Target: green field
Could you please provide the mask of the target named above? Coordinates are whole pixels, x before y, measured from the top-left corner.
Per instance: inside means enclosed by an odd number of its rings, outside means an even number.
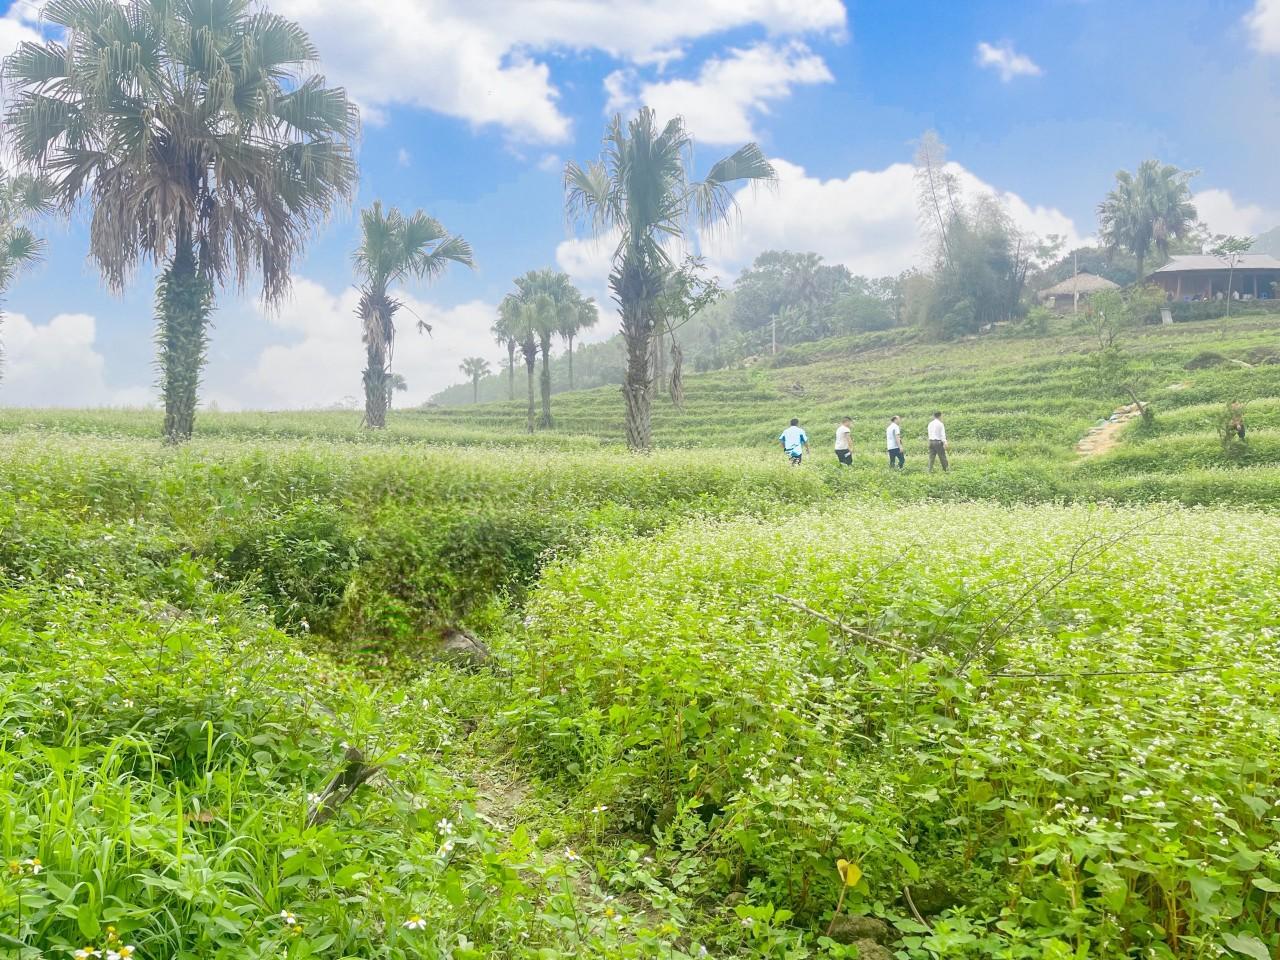
[[[89,946],[145,958],[518,958],[601,957],[1200,958],[1274,955],[1280,944],[1280,770],[1273,745],[1280,734],[1280,363],[1280,317],[1147,329],[1128,342],[1155,419],[1126,426],[1114,451],[1081,458],[1074,444],[1125,399],[1097,382],[1082,335],[927,344],[885,334],[791,350],[770,364],[689,377],[685,409],[657,400],[653,455],[625,453],[617,388],[555,396],[556,431],[527,437],[520,403],[393,413],[387,431],[368,436],[353,413],[201,414],[197,441],[175,450],[158,443],[159,413],[0,410],[0,841],[8,865],[0,891],[0,949],[15,957],[70,957]],[[924,471],[923,428],[932,408],[945,410],[955,466],[946,475]],[[792,415],[808,425],[816,454],[798,470],[785,464],[772,439]],[[476,665],[440,657],[441,640],[461,627],[484,642],[492,657]],[[888,414],[903,416],[908,469],[891,474],[880,447]],[[856,466],[838,469],[827,440],[841,414],[855,417]],[[1219,428],[1231,400],[1246,403],[1247,442],[1224,444]]]

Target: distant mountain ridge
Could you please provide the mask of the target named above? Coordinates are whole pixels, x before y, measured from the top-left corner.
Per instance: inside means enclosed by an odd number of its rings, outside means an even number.
[[[1251,252],[1269,254],[1280,258],[1280,226],[1258,236],[1251,247]]]

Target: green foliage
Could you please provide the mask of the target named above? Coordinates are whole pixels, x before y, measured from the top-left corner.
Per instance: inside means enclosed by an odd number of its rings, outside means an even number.
[[[1146,280],[1145,261],[1153,246],[1160,255],[1167,257],[1172,244],[1186,237],[1195,229],[1197,218],[1189,183],[1195,174],[1154,159],[1141,161],[1136,172],[1117,171],[1115,186],[1098,207],[1100,237],[1105,248],[1112,252],[1123,251],[1136,259],[1136,276],[1139,281]]]
[[[517,686],[532,691],[507,717],[542,771],[590,804],[605,805],[615,830],[656,829],[659,874],[697,878],[710,895],[744,889],[750,902],[785,905],[803,923],[819,920],[838,898],[837,857],[859,864],[863,874],[851,895],[854,912],[876,910],[896,922],[903,956],[1046,957],[1046,941],[1061,940],[1061,955],[1197,957],[1225,934],[1274,944],[1278,934],[1269,891],[1280,890],[1280,862],[1272,848],[1271,811],[1280,800],[1274,757],[1261,746],[1275,736],[1274,653],[1265,638],[1279,594],[1280,525],[1263,515],[1085,507],[1006,510],[969,504],[894,511],[842,503],[785,521],[685,527],[643,544],[605,544],[551,570],[529,606],[528,631],[519,638]],[[933,918],[931,931],[907,919],[904,883]],[[832,624],[797,610],[778,595],[796,599],[832,618]]]

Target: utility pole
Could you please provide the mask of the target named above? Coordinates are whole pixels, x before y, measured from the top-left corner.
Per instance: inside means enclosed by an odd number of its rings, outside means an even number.
[[[1079,298],[1078,277],[1079,273],[1078,266],[1078,252],[1073,252],[1073,316],[1078,315],[1078,304]]]

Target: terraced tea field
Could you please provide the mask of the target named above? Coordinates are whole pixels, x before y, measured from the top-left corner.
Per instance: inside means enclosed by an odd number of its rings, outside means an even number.
[[[684,410],[658,400],[655,453],[634,457],[622,447],[618,390],[557,396],[558,430],[527,437],[517,404],[394,413],[388,431],[367,435],[352,413],[202,413],[195,443],[165,448],[153,412],[0,411],[0,799],[0,944],[15,957],[420,958],[818,958],[876,960],[1266,957],[1280,948],[1277,737],[1280,733],[1280,406],[1279,321],[1252,320],[1143,331],[1130,344],[1155,420],[1125,425],[1113,451],[1081,458],[1075,442],[1124,399],[1100,388],[1080,337],[982,340],[942,346],[871,337],[788,354],[776,364],[690,377]],[[955,465],[948,475],[924,471],[922,431],[932,408],[945,410]],[[792,415],[808,425],[817,454],[797,470],[785,464],[772,439]],[[880,442],[889,413],[904,417],[908,468],[890,473]],[[826,440],[841,414],[855,417],[856,466],[838,468]],[[1247,442],[1224,443],[1220,427],[1230,401],[1246,403]]]

